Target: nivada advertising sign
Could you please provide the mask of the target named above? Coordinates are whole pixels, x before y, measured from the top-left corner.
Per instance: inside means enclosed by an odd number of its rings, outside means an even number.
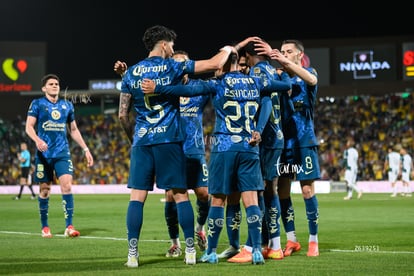
[[[358,82],[387,81],[393,81],[397,79],[396,56],[396,47],[392,44],[385,44],[381,45],[378,44],[374,45],[356,46],[338,47],[334,49],[333,60],[334,84],[346,84]]]

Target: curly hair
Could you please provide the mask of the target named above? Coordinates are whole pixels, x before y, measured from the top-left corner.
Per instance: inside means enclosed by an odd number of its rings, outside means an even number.
[[[155,46],[158,42],[163,40],[169,42],[174,41],[177,37],[177,35],[174,30],[172,30],[164,26],[159,25],[155,25],[147,29],[144,34],[142,40],[145,46],[145,47],[148,51],[152,51]]]

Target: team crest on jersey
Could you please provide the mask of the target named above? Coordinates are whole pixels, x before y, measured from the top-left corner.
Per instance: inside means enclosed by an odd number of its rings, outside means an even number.
[[[190,99],[189,97],[180,97],[180,104],[185,105],[189,103]]]
[[[42,179],[44,177],[44,173],[42,172],[37,172],[36,176],[38,177],[36,178]]]
[[[254,74],[257,75],[261,73],[261,69],[259,67],[255,67],[253,71]]]
[[[51,115],[54,120],[56,120],[60,119],[61,115],[61,113],[57,110],[53,110]]]

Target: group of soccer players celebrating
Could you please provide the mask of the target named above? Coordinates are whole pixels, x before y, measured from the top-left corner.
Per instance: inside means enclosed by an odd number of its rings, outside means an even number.
[[[149,191],[153,190],[154,184],[167,191],[166,220],[178,222],[183,232],[185,241],[184,262],[190,266],[199,262],[218,264],[220,257],[227,257],[229,262],[240,263],[264,264],[266,259],[280,260],[301,249],[295,233],[294,214],[290,193],[291,181],[296,180],[300,182],[304,199],[309,230],[308,257],[319,256],[318,237],[318,203],[314,190],[314,180],[321,178],[318,157],[318,142],[314,131],[313,116],[317,90],[317,72],[312,68],[304,68],[301,62],[304,52],[303,44],[297,40],[287,40],[283,42],[280,50],[274,49],[260,37],[249,37],[235,45],[226,46],[210,59],[194,61],[188,58],[188,54],[181,58],[173,58],[176,32],[164,26],[157,25],[147,29],[143,37],[144,44],[149,53],[148,57],[129,67],[124,62],[116,61],[114,71],[122,75],[122,83],[119,107],[119,119],[132,145],[128,186],[131,190],[126,219],[128,246],[128,259],[125,265],[132,268],[139,266],[139,239],[143,221],[143,207]],[[204,139],[194,134],[202,134],[202,111],[205,100],[186,109],[185,104],[197,96],[210,99],[215,111],[215,128],[208,141],[211,152],[207,166],[204,154]],[[205,202],[205,196],[197,199],[198,209],[197,222],[194,226],[194,212],[187,190],[196,188],[197,182],[204,182],[201,187],[208,187],[209,200]],[[245,208],[248,236],[245,244],[241,249],[238,232],[240,227],[240,198]],[[221,230],[226,225],[231,247],[221,254],[216,253]],[[185,75],[220,71],[214,78],[183,83]],[[166,254],[170,257],[177,257],[182,254],[177,229],[170,237],[178,251]],[[283,223],[287,238],[286,246],[282,250],[280,236],[280,219]],[[248,73],[240,70],[239,59],[243,55],[250,69]],[[184,146],[189,139],[193,145],[200,146],[201,151],[189,152]],[[194,237],[203,254],[197,261]],[[197,120],[185,122],[183,113],[193,116]],[[134,120],[129,119],[131,108],[135,111]],[[271,65],[272,59],[279,64],[280,68]]]

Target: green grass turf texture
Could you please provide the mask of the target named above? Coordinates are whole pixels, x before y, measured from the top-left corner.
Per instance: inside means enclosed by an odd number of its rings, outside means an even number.
[[[50,239],[41,238],[37,200],[31,200],[26,193],[20,201],[12,200],[12,195],[0,195],[0,274],[9,275],[180,275],[378,275],[414,275],[414,198],[403,197],[391,198],[389,194],[364,194],[361,200],[354,199],[349,201],[343,201],[344,193],[317,194],[320,209],[319,230],[319,257],[307,257],[308,231],[302,195],[292,194],[296,215],[296,231],[303,250],[281,260],[266,260],[265,265],[233,264],[222,260],[217,264],[198,263],[194,266],[184,265],[183,258],[166,258],[165,253],[170,244],[164,218],[164,203],[159,201],[164,195],[150,194],[146,202],[144,212],[144,223],[139,244],[140,264],[139,268],[128,268],[123,265],[127,259],[126,223],[125,219],[129,198],[129,194],[99,195],[74,194],[75,206],[74,225],[81,233],[80,238],[64,238],[64,221],[60,195],[51,195],[49,215],[49,225],[54,236]],[[228,247],[226,229],[223,228],[219,244],[218,253]],[[241,244],[246,241],[246,227],[244,212],[241,233]],[[282,226],[281,242],[283,247],[287,239]],[[191,193],[192,203],[196,198]],[[201,257],[201,252],[197,251],[197,256]]]

